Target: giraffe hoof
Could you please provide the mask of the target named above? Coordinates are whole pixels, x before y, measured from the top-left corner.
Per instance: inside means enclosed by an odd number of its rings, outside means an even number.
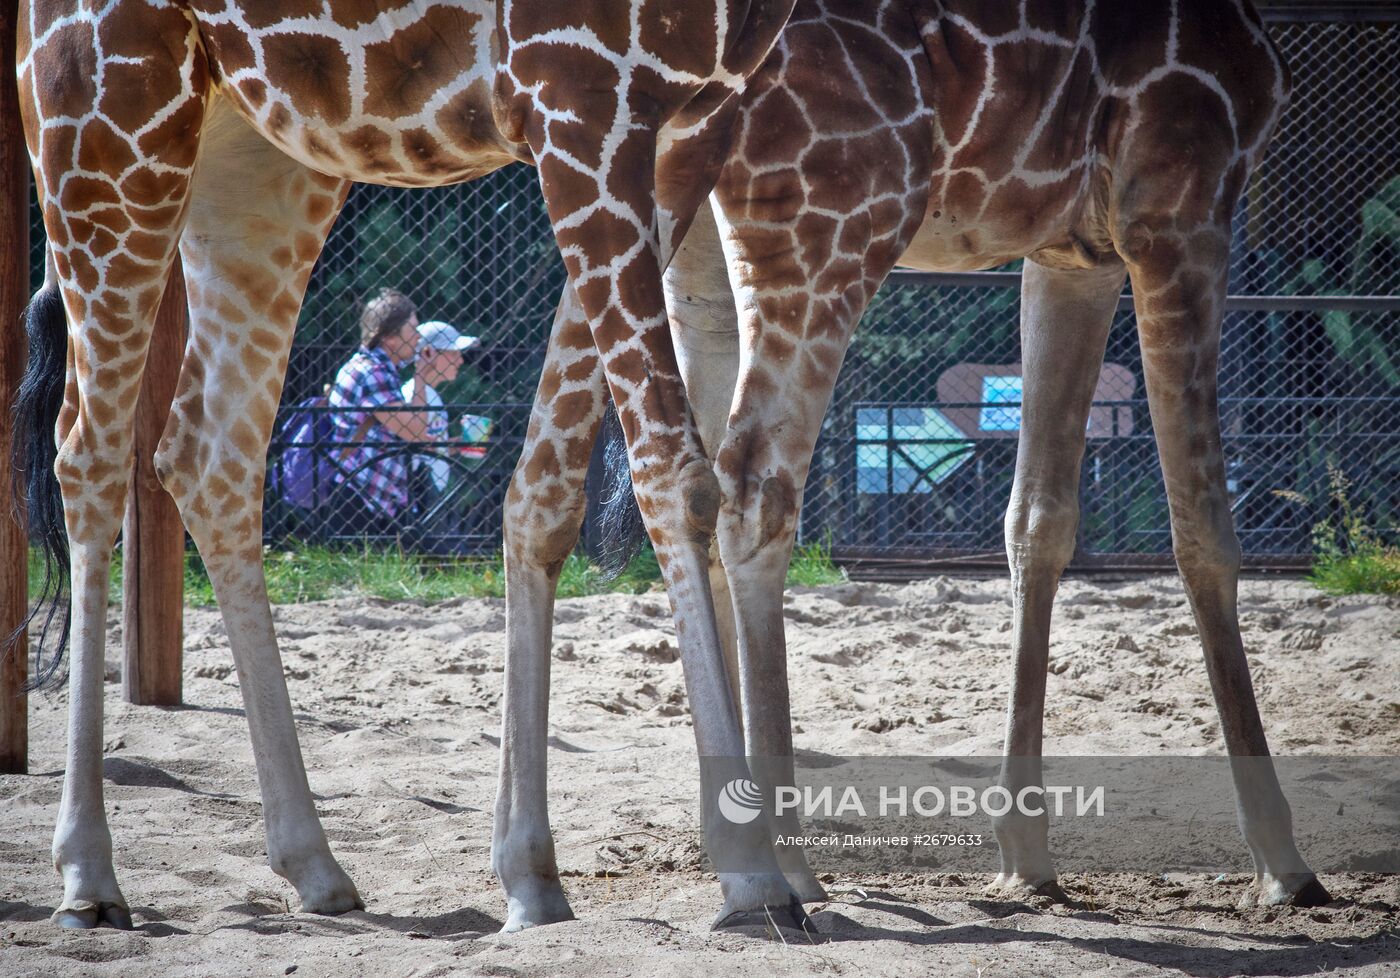
[[[1314,876],[1288,901],[1291,906],[1306,908],[1325,906],[1333,901],[1333,897],[1321,882]]]
[[[562,905],[538,907],[528,911],[523,905],[513,904],[509,909],[507,918],[499,933],[505,934],[514,933],[538,926],[574,920],[575,916],[565,901]]]
[[[1036,883],[1017,875],[1000,874],[984,891],[986,896],[996,899],[1020,902],[1027,902],[1034,898],[1047,898],[1058,904],[1071,904],[1071,900],[1054,877]]]
[[[1274,877],[1269,875],[1252,881],[1239,901],[1239,909],[1246,909],[1283,906],[1308,908],[1324,906],[1332,901],[1332,897],[1328,891],[1312,873]]]
[[[132,911],[117,904],[102,904],[100,915],[103,923],[119,930],[132,930]]]
[[[825,889],[810,870],[799,872],[792,872],[784,874],[788,884],[802,904],[809,904],[827,902],[829,897]]]
[[[347,892],[343,890],[320,894],[311,899],[303,899],[302,911],[327,916],[334,916],[354,910],[365,910],[365,904],[352,884]]]
[[[61,928],[78,930],[93,929],[98,925],[98,911],[94,909],[61,909],[54,912],[51,920]]]
[[[101,909],[100,914],[101,921],[118,930],[133,930],[132,918],[127,908],[114,904],[104,904]]]
[[[507,893],[507,916],[500,933],[512,933],[533,927],[574,920],[575,916],[559,882],[557,875],[552,871],[548,874],[532,874],[512,880]]]
[[[52,917],[53,922],[61,928],[78,930],[93,929],[104,923],[115,929],[122,930],[133,930],[133,922],[128,909],[122,905],[110,902],[102,902],[62,908],[55,911]]]
[[[735,910],[716,919],[711,927],[712,931],[758,928],[766,930],[784,929],[800,931],[810,937],[815,937],[819,932],[797,897],[793,896],[788,904],[780,906],[764,906],[748,909]]]
[[[354,910],[363,910],[365,905],[350,877],[327,852],[319,859],[311,863],[294,881],[301,903],[301,911],[321,915],[337,915]]]

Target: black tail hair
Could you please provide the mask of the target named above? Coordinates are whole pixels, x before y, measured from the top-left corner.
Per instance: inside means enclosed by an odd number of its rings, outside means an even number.
[[[624,436],[615,407],[610,401],[605,413],[600,434],[603,441],[604,463],[604,479],[596,521],[599,531],[600,544],[597,562],[606,580],[616,579],[643,549],[647,539],[646,529],[634,494]]]
[[[65,311],[57,285],[48,283],[33,297],[24,314],[28,346],[28,360],[14,405],[14,423],[11,456],[14,499],[26,507],[30,540],[38,544],[44,557],[44,574],[38,600],[15,632],[5,638],[4,654],[16,654],[20,635],[37,620],[42,622],[37,640],[32,638],[35,664],[27,685],[31,690],[62,680],[59,674],[69,636],[68,592],[69,549],[60,487],[54,469],[57,452],[55,431],[65,392],[68,338]],[[59,626],[54,650],[46,657],[45,646],[55,623]]]

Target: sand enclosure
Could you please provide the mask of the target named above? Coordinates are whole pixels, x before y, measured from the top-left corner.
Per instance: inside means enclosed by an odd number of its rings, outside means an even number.
[[[755,933],[708,933],[720,896],[696,846],[697,767],[674,637],[664,594],[567,599],[557,606],[552,698],[551,813],[566,888],[579,920],[506,937],[496,935],[505,903],[488,866],[504,639],[504,603],[483,599],[426,606],[352,598],[275,609],[310,778],[334,850],[356,881],[369,909],[330,919],[295,913],[296,893],[267,868],[251,750],[222,624],[213,609],[187,612],[186,708],[167,710],[122,704],[115,670],[121,642],[115,612],[110,647],[105,773],[117,868],[139,930],[60,933],[46,919],[62,889],[48,858],[60,792],[66,701],[61,693],[32,700],[33,775],[0,780],[0,975],[246,976],[839,974],[866,975],[1296,974],[1346,968],[1365,974],[1400,973],[1400,876],[1324,875],[1338,902],[1320,910],[1233,910],[1246,877],[1198,874],[1066,876],[1073,907],[986,900],[981,877],[903,874],[832,879],[832,902],[812,909],[827,942],[799,947]],[[939,578],[903,586],[852,584],[789,593],[787,615],[797,748],[837,754],[997,753],[1000,745],[1008,667],[1009,612],[1005,581]],[[1175,577],[1126,582],[1066,581],[1057,607],[1047,708],[1048,753],[1195,753],[1220,751],[1219,729],[1188,610]],[[1400,753],[1400,601],[1371,597],[1327,598],[1295,580],[1245,582],[1241,615],[1261,706],[1276,753]]]

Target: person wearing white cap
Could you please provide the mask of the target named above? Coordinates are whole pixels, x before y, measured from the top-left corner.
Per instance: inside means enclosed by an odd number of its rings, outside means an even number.
[[[421,339],[417,351],[414,376],[403,385],[402,393],[406,403],[424,403],[427,409],[422,413],[427,423],[429,440],[441,442],[447,440],[449,433],[447,410],[435,385],[450,382],[456,378],[464,360],[463,353],[479,345],[479,338],[464,335],[447,323],[439,321],[419,323],[418,332]],[[446,491],[450,465],[444,459],[418,456],[414,461],[415,467],[425,465],[438,492]],[[424,396],[420,402],[415,396],[420,385]]]

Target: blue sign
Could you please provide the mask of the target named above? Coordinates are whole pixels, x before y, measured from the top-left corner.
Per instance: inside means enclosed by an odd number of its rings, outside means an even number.
[[[1023,399],[1023,378],[1019,376],[983,377],[982,406],[979,421],[979,428],[983,431],[1019,431],[1021,424],[1021,403]]]

